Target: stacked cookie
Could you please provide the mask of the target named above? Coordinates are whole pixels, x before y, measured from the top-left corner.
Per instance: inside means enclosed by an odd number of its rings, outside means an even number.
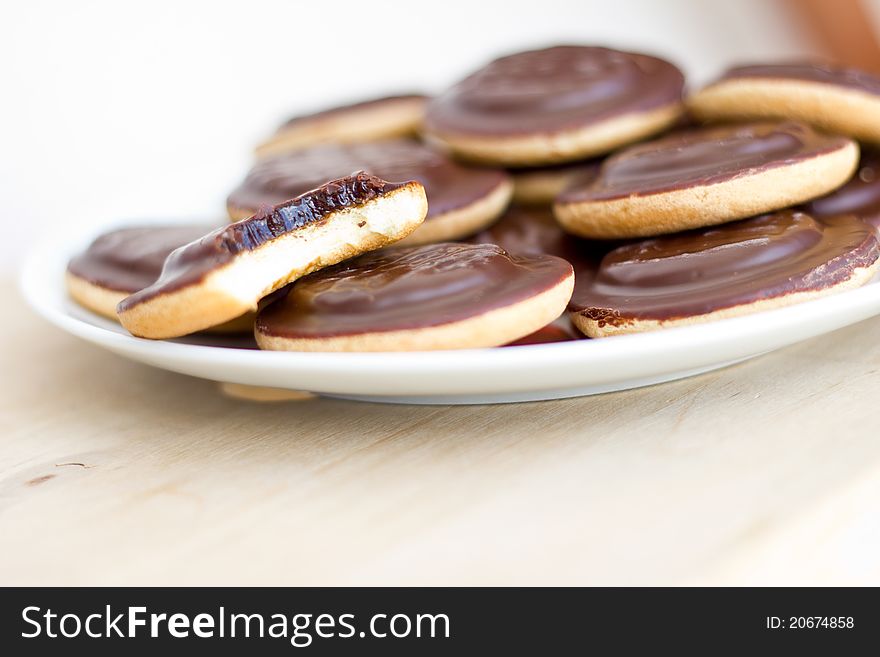
[[[263,349],[309,351],[376,351],[442,349],[529,344],[641,331],[728,317],[806,300],[867,283],[880,265],[880,245],[874,224],[880,224],[880,156],[857,143],[880,144],[880,77],[829,66],[785,65],[740,67],[685,99],[682,71],[660,58],[602,48],[562,46],[499,58],[433,99],[418,95],[386,97],[291,119],[257,149],[257,162],[227,200],[231,223],[208,231],[201,227],[139,227],[106,234],[68,265],[68,287],[73,298],[98,313],[115,316],[135,335],[155,339],[248,326]]]

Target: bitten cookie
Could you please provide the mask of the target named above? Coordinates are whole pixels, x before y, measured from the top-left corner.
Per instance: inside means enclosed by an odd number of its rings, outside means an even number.
[[[277,206],[265,208],[252,217],[218,229],[172,253],[166,261],[160,278],[154,284],[122,300],[117,307],[120,322],[134,335],[150,338],[176,337],[219,324],[257,307],[259,300],[299,277],[373,249],[380,248],[403,238],[420,225],[428,208],[424,189],[418,182],[391,183],[363,173],[330,182],[317,189]]]
[[[66,283],[69,294],[77,303],[98,314],[117,320],[116,307],[121,300],[155,282],[160,276],[165,259],[174,250],[207,234],[215,226],[203,225],[148,225],[118,229],[103,234],[94,240],[85,251],[70,260],[66,274]],[[246,313],[240,317],[209,329],[215,332],[252,332],[254,313]]]
[[[875,143],[880,142],[880,77],[858,70],[827,64],[794,63],[745,66],[730,69],[717,81],[690,96],[687,106],[695,116],[704,120],[740,120],[775,118],[799,120],[828,131]]]
[[[258,314],[255,331],[257,342],[262,349],[301,351],[406,351],[471,348],[501,346],[538,330],[556,318],[565,308],[572,291],[573,275],[570,264],[553,256],[511,256],[495,245],[437,244],[428,246],[386,249],[317,273],[294,284],[287,297],[270,304]]]
[[[817,220],[804,213],[789,210],[711,228],[635,242],[611,250],[602,260],[592,281],[581,280],[568,305],[573,323],[588,336],[601,337],[705,322],[793,304],[866,284],[877,271],[880,248],[874,228],[851,214]]]
[[[515,54],[495,60],[428,103],[424,129],[429,137],[444,144],[459,156],[476,161],[514,167],[542,165],[574,161],[605,153],[620,146],[652,135],[674,124],[682,114],[681,96],[684,80],[681,71],[667,61],[650,56],[594,47],[560,46]]]
[[[786,122],[737,125],[691,130],[628,148],[605,160],[594,182],[584,187],[572,188],[560,194],[554,205],[555,215],[565,229],[583,237],[604,239],[652,236],[722,223],[794,205],[825,194],[845,183],[857,166],[859,150],[855,142],[847,138],[821,134],[804,125]]]
[[[841,214],[854,214],[880,229],[880,153],[872,149],[863,149],[857,172],[846,184],[828,195],[814,200],[804,206],[805,211],[813,216],[821,218]]]
[[[292,118],[282,125],[273,136],[257,148],[257,156],[262,157],[293,151],[326,142],[345,143],[365,142],[382,139],[415,135],[421,127],[427,98],[421,95],[411,94],[374,99]]]
[[[229,195],[227,205],[231,218],[236,219],[251,215],[262,205],[273,205],[315,188],[327,181],[357,170],[364,170],[385,180],[416,180],[424,186],[429,204],[426,222],[408,238],[406,243],[411,245],[458,239],[474,233],[497,219],[509,202],[512,186],[508,175],[502,170],[467,167],[454,162],[444,155],[413,140],[398,139],[351,145],[328,144],[258,161],[241,185]]]
[[[581,187],[590,184],[595,178],[602,160],[595,159],[582,162],[544,167],[537,167],[514,169],[510,171],[513,181],[513,202],[525,205],[551,205],[558,195],[569,188],[575,186]]]

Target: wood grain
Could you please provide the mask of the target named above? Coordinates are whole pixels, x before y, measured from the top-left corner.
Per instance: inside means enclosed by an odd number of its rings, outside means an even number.
[[[595,397],[514,405],[458,407],[389,406],[322,399],[273,404],[238,401],[222,395],[215,384],[131,363],[66,335],[29,313],[8,281],[0,287],[7,311],[0,333],[3,372],[0,424],[0,584],[487,584],[880,583],[880,441],[876,430],[880,371],[879,318],[741,365],[680,382]]]

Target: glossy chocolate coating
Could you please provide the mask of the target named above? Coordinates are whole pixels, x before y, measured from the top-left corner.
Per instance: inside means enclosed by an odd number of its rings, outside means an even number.
[[[562,230],[549,208],[526,206],[511,206],[500,220],[487,229],[472,237],[469,241],[484,244],[495,244],[515,255],[553,255],[565,259],[572,265],[575,275],[575,290],[582,286],[590,286],[602,257],[617,245],[615,242],[585,240],[571,235]]]
[[[845,215],[817,220],[804,213],[789,210],[699,230],[629,243],[612,250],[604,257],[592,282],[578,286],[568,308],[604,324],[612,325],[634,319],[672,319],[706,314],[718,310],[794,293],[820,290],[848,280],[854,269],[874,264],[880,252],[875,231],[855,216]]]
[[[303,278],[293,285],[287,297],[270,305],[258,314],[256,330],[267,335],[294,338],[318,338],[433,327],[476,317],[490,311],[524,301],[561,283],[572,273],[568,262],[552,256],[511,256],[498,246],[442,243],[410,248],[392,248],[370,253]]]
[[[802,62],[759,65],[750,65],[731,68],[722,75],[721,81],[746,78],[758,78],[784,80],[796,80],[841,86],[872,94],[880,94],[880,77],[860,70],[827,63],[815,63]]]
[[[403,94],[382,97],[353,103],[317,111],[307,114],[295,116],[287,120],[282,126],[280,130],[312,121],[367,109],[373,109],[384,104],[392,104],[399,101],[418,100],[426,101],[427,97],[420,94]]]
[[[847,138],[820,134],[805,125],[791,122],[755,123],[690,130],[626,149],[606,160],[594,182],[583,187],[573,187],[556,197],[559,202],[597,201],[653,194],[715,184],[745,175],[751,175],[774,168],[789,165],[839,150],[851,142]]]
[[[230,207],[248,209],[267,204],[276,204],[315,188],[327,181],[357,170],[363,170],[385,180],[417,180],[424,186],[429,205],[427,219],[470,205],[485,197],[506,180],[507,176],[502,170],[467,167],[454,162],[444,155],[413,140],[395,139],[359,144],[326,144],[258,161],[244,181],[228,198]]]
[[[840,188],[826,196],[815,200],[805,205],[805,212],[817,217],[826,217],[841,214],[854,214],[880,228],[880,152],[863,148],[859,168],[853,178]]]
[[[535,206],[524,206],[512,205],[496,223],[470,238],[469,242],[480,244],[495,244],[514,255],[535,255],[546,254],[565,257],[571,242],[580,240],[564,232],[556,221],[550,208]]]
[[[121,311],[159,295],[198,283],[210,272],[231,262],[238,254],[256,249],[277,238],[322,221],[335,212],[351,207],[355,207],[402,187],[406,183],[391,183],[361,172],[351,176],[331,181],[308,193],[276,206],[265,206],[254,216],[214,230],[201,238],[173,251],[166,260],[160,277],[153,285],[124,299],[117,308]]]
[[[577,162],[568,162],[560,164],[552,165],[529,167],[521,167],[511,170],[511,174],[521,175],[542,174],[570,176],[585,185],[596,176],[604,158],[596,158],[594,159]]]
[[[519,53],[497,59],[427,103],[426,123],[429,130],[441,133],[502,136],[551,133],[584,127],[621,115],[653,110],[680,102],[684,80],[681,71],[668,62],[650,56],[594,47],[558,46],[552,48]]]
[[[215,228],[209,225],[147,225],[118,229],[103,234],[96,238],[85,251],[71,259],[68,265],[68,271],[76,276],[101,287],[119,292],[132,293],[147,287],[158,279],[167,256],[177,248],[198,239]]]

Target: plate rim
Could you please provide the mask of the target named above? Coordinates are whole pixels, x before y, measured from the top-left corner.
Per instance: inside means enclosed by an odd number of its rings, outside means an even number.
[[[775,349],[858,322],[880,313],[880,285],[876,281],[864,286],[792,305],[710,322],[635,334],[506,348],[492,348],[397,352],[276,352],[143,339],[112,330],[71,315],[58,300],[68,299],[62,276],[68,258],[93,235],[109,228],[93,227],[88,236],[81,233],[73,240],[68,233],[42,240],[28,250],[19,277],[19,288],[27,304],[46,320],[75,336],[119,353],[137,353],[143,358],[161,350],[163,357],[178,358],[202,364],[245,364],[275,371],[319,368],[330,375],[360,370],[364,372],[379,371],[384,375],[472,373],[499,374],[557,367],[596,367],[632,362],[661,352],[680,351],[696,343],[705,349],[729,343],[733,334],[741,341],[822,319],[833,328],[821,327],[804,337],[787,341],[778,339]],[[833,317],[854,312],[859,318],[834,322]]]

